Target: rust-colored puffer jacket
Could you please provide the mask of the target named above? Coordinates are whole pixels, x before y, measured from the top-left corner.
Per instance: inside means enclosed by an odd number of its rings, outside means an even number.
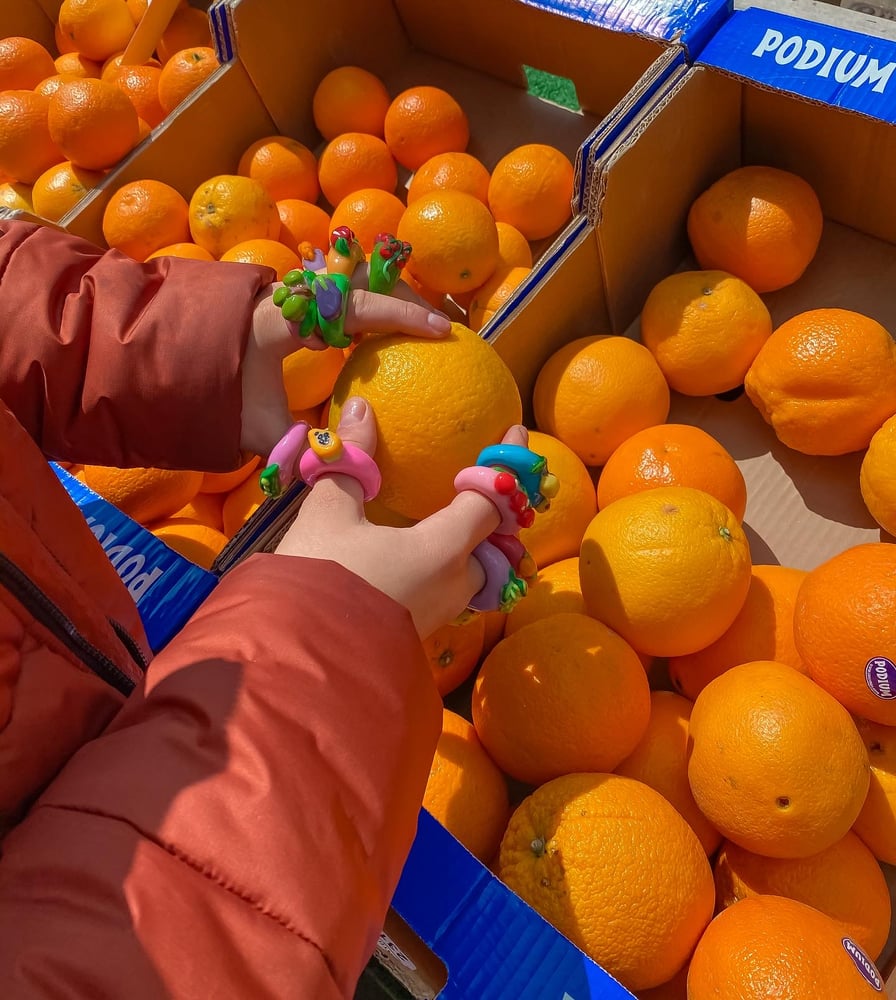
[[[48,228],[0,220],[0,581],[0,819],[5,833],[0,864],[0,996],[7,998],[348,998],[373,946],[411,841],[439,724],[439,703],[408,612],[334,563],[256,555],[227,575],[181,633],[143,670],[149,655],[134,603],[44,458],[116,465],[232,468],[239,462],[240,366],[255,293],[273,276],[267,269],[167,259],[144,266]]]

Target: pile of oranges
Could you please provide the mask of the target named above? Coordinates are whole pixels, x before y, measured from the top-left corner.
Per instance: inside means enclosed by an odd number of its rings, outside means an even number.
[[[31,211],[55,223],[67,215],[92,188],[218,67],[206,14],[182,2],[162,36],[154,57],[144,64],[122,66],[122,57],[149,0],[62,0],[55,29],[56,56],[35,40],[21,36],[0,39],[0,206]]]

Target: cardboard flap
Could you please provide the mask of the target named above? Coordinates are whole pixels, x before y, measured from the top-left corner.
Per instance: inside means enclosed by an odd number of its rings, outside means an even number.
[[[893,124],[896,120],[896,42],[835,26],[754,7],[734,13],[702,51],[698,62],[773,89],[816,101]]]

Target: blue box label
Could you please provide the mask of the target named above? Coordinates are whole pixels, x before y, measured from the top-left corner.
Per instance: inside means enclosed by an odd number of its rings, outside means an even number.
[[[179,631],[217,583],[217,577],[186,559],[55,463],[50,463],[69,495],[82,512],[89,526],[135,601],[151,648],[156,653]]]
[[[757,8],[750,8],[735,13],[702,52],[699,62],[757,82],[775,89],[869,116],[888,123],[896,123],[896,42]]]

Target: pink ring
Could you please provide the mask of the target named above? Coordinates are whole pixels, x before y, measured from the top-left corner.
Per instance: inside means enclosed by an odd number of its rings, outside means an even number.
[[[300,421],[292,425],[274,447],[268,458],[267,465],[277,465],[281,471],[281,481],[286,484],[296,477],[298,464],[302,453],[308,446],[307,436],[310,426],[307,422]]]
[[[359,447],[343,440],[341,455],[333,460],[327,461],[319,456],[313,449],[309,448],[302,454],[299,463],[299,475],[309,487],[313,486],[321,476],[331,474],[347,475],[359,482],[364,492],[364,502],[370,501],[378,494],[381,484],[381,474],[373,458]]]
[[[471,466],[460,471],[455,478],[454,487],[457,492],[468,490],[476,492],[492,502],[501,518],[501,524],[494,530],[501,534],[516,534],[524,527],[528,527],[534,517],[534,513],[528,505],[528,498],[519,488],[519,481],[510,473],[484,466]],[[516,482],[516,488],[507,493],[500,491],[497,487],[500,477],[508,477]],[[518,495],[521,499],[521,503],[525,506],[516,510],[512,505],[513,498]]]

